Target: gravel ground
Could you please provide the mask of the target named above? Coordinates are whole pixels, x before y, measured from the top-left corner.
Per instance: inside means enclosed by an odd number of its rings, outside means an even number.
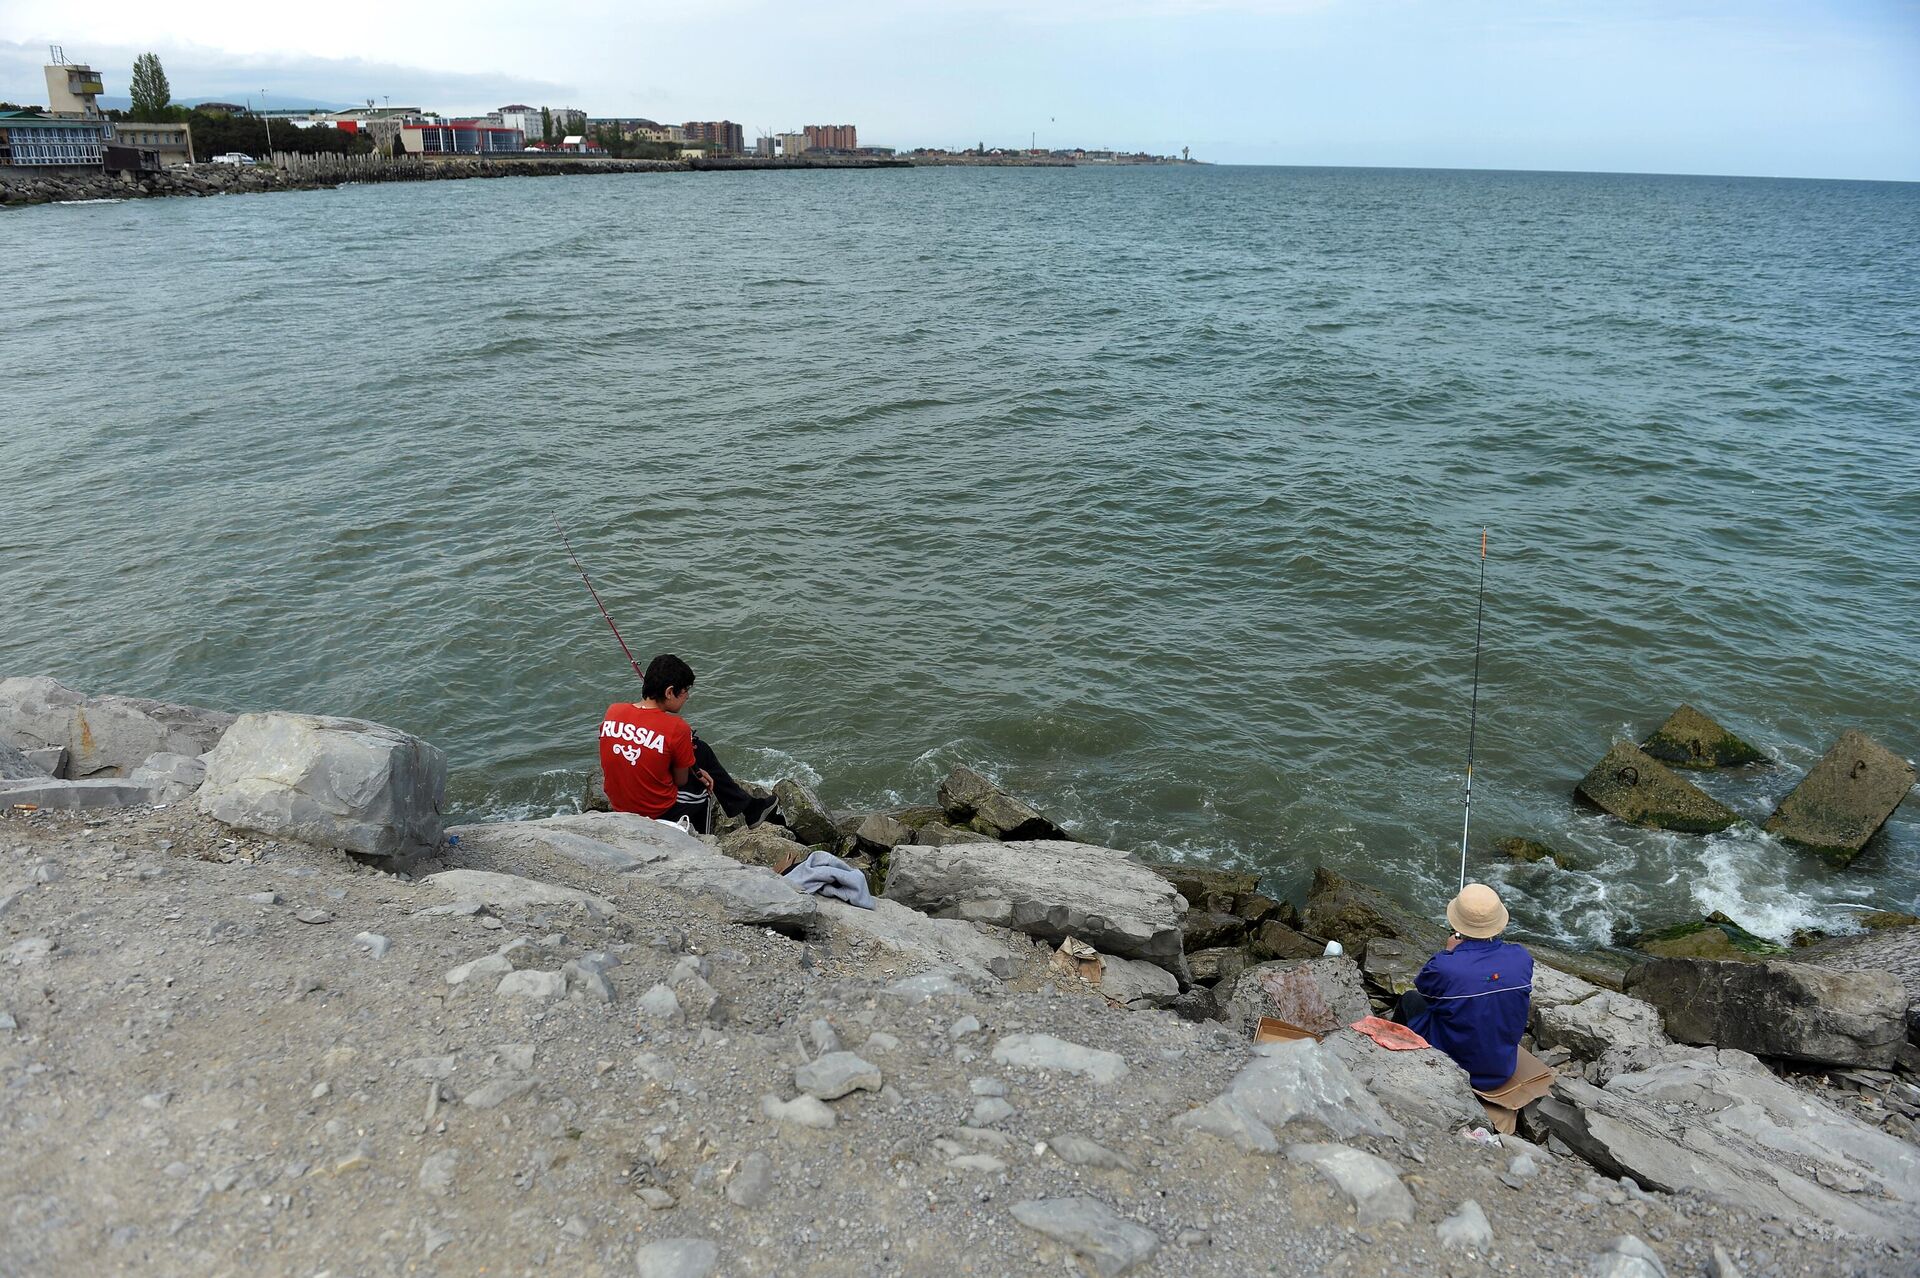
[[[878,947],[806,942],[718,921],[708,902],[563,864],[500,864],[454,849],[444,864],[519,874],[594,891],[619,907],[604,919],[573,909],[423,913],[450,900],[439,889],[300,845],[245,839],[183,808],[95,816],[10,813],[0,825],[0,1274],[631,1274],[648,1243],[710,1239],[723,1275],[1062,1274],[1078,1264],[1068,1247],[1014,1220],[1015,1204],[1084,1194],[1154,1234],[1158,1251],[1129,1272],[1189,1275],[1581,1273],[1623,1233],[1644,1239],[1675,1275],[1706,1273],[1717,1242],[1747,1275],[1914,1274],[1914,1254],[1605,1182],[1582,1163],[1546,1157],[1530,1179],[1509,1174],[1514,1148],[1487,1148],[1405,1112],[1406,1141],[1354,1141],[1397,1167],[1416,1205],[1413,1223],[1359,1224],[1352,1204],[1309,1166],[1172,1130],[1167,1120],[1217,1095],[1248,1057],[1219,1027],[1117,1008],[1035,965],[1008,986],[916,1000],[888,990],[914,964]],[[762,1097],[795,1098],[795,1072],[834,1040],[878,1070],[882,1086],[825,1102],[836,1122],[823,1131],[768,1117]],[[995,1041],[1024,1031],[1117,1053],[1130,1068],[1116,1083],[994,1063]],[[526,972],[576,971],[571,997],[508,996],[498,973],[449,985],[447,971],[520,939],[507,961]],[[1484,1208],[1494,1236],[1486,1251],[1443,1247],[1434,1227],[1470,1197]],[[1123,1165],[1105,1169],[1066,1161],[1067,1135],[1098,1142]],[[580,964],[604,972],[614,1001],[597,1000]],[[676,1015],[652,1015],[676,969]],[[1316,1124],[1298,1122],[1281,1139],[1329,1140]]]

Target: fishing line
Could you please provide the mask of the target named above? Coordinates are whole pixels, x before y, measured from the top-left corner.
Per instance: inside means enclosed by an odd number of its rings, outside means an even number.
[[[1463,823],[1460,847],[1460,891],[1465,888],[1468,850],[1468,830],[1470,826],[1474,752],[1477,727],[1477,697],[1480,668],[1482,625],[1484,614],[1484,591],[1487,550],[1487,529],[1483,525],[1480,553],[1479,600],[1477,610],[1469,742],[1467,761]]]

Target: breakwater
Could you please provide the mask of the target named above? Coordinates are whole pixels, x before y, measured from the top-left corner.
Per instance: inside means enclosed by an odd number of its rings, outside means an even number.
[[[390,159],[374,156],[280,154],[273,166],[204,165],[147,172],[63,170],[43,174],[17,170],[0,172],[0,207],[89,200],[218,195],[333,188],[349,182],[379,183],[674,171],[686,171],[689,165],[676,161],[602,159],[598,158]]]

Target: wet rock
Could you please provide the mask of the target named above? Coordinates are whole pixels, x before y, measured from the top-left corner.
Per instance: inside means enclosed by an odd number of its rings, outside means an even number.
[[[1181,919],[1184,903],[1172,886],[1121,851],[1076,843],[1045,841],[971,845],[962,848],[898,847],[892,854],[885,896],[924,913],[1010,928],[1055,943],[1071,935],[1107,953],[1153,962],[1178,974],[1185,971]]]
[[[1916,775],[1913,766],[1858,730],[1848,729],[1793,791],[1782,800],[1763,828],[1781,839],[1816,852],[1839,865],[1848,865],[1912,790]]]
[[[1065,832],[1027,803],[1010,795],[979,773],[957,764],[938,788],[936,797],[950,824],[966,826],[999,839],[1018,841],[1045,840],[1064,840]]]
[[[1496,841],[1495,848],[1500,854],[1517,863],[1529,864],[1547,861],[1564,870],[1572,870],[1580,868],[1577,859],[1568,854],[1536,841],[1515,837],[1509,837]]]
[[[1599,763],[1576,785],[1576,797],[1629,824],[1684,833],[1715,833],[1737,823],[1737,814],[1627,741],[1616,742]]]
[[[911,842],[913,832],[893,817],[882,813],[874,813],[864,817],[854,829],[853,838],[860,849],[875,854],[886,852],[898,845]]]
[[[373,856],[432,853],[442,841],[446,762],[440,750],[408,734],[364,720],[276,712],[241,715],[207,757],[207,774],[199,792],[199,810],[229,826]]]
[[[1770,761],[1762,752],[1725,729],[1710,717],[1688,705],[1682,705],[1640,746],[1647,754],[1671,766],[1698,770],[1739,767]]]
[[[1896,1062],[1905,1033],[1909,999],[1899,980],[1890,973],[1838,971],[1805,964],[1773,960],[1758,962],[1657,959],[1629,973],[1627,992],[1660,1008],[1666,1033],[1679,1042],[1738,1048],[1752,1053],[1821,1063],[1888,1069]]]
[[[915,830],[913,841],[916,845],[935,847],[948,847],[966,844],[988,843],[995,841],[992,836],[974,830],[947,825],[943,823],[930,823]]]
[[[1357,965],[1350,958],[1336,957],[1261,964],[1247,970],[1237,979],[1230,997],[1225,1003],[1226,1020],[1243,1038],[1251,1038],[1260,1017],[1275,1017],[1321,1036],[1348,1025],[1372,1013]]]
[[[1394,1221],[1404,1223],[1412,1221],[1414,1206],[1411,1195],[1392,1166],[1377,1156],[1335,1143],[1290,1144],[1287,1148],[1288,1158],[1314,1167],[1354,1205],[1358,1225],[1366,1226]]]
[[[1351,957],[1362,958],[1371,937],[1380,936],[1404,941],[1415,949],[1431,955],[1443,946],[1448,934],[1446,927],[1426,919],[1401,906],[1376,889],[1321,866],[1314,874],[1303,915],[1302,929],[1311,935],[1339,942]]]
[[[612,806],[604,785],[604,776],[601,768],[597,763],[590,772],[583,788],[581,800],[582,810],[590,812],[612,812]]]
[[[810,788],[795,779],[784,779],[774,786],[774,797],[782,819],[800,842],[810,845],[835,845],[840,836],[828,810]]]
[[[1058,1071],[1084,1075],[1096,1084],[1112,1084],[1130,1072],[1125,1059],[1113,1052],[1089,1048],[1044,1034],[1020,1033],[1005,1036],[994,1042],[991,1059],[1000,1064],[1049,1071]]]
[[[1754,961],[1790,953],[1788,948],[1765,940],[1747,931],[1721,912],[1716,912],[1704,919],[1641,934],[1632,941],[1632,948],[1657,957],[1698,958]]]
[[[1100,1201],[1084,1195],[1065,1198],[1027,1200],[1012,1206],[1012,1216],[1022,1225],[1066,1245],[1102,1278],[1123,1274],[1153,1259],[1162,1242],[1153,1231],[1126,1219]]]

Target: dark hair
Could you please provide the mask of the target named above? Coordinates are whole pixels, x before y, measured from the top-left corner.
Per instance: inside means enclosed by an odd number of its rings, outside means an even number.
[[[643,697],[652,700],[661,700],[670,689],[691,689],[695,679],[694,671],[684,660],[673,654],[660,654],[653,658],[646,669],[643,681]]]

